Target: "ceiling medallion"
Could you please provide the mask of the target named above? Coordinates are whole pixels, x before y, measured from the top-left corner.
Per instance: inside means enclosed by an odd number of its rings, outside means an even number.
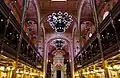
[[[61,39],[56,39],[54,40],[53,40],[52,44],[53,42],[53,44],[56,48],[57,49],[62,49],[65,45],[65,40]]]
[[[52,28],[57,32],[65,32],[65,28],[66,29],[70,26],[72,21],[73,21],[72,16],[70,15],[66,12],[62,13],[61,11],[57,12],[54,12],[50,15],[48,16],[48,20],[47,20]]]

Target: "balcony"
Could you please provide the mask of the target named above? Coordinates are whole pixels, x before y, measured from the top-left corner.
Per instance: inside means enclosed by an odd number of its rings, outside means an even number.
[[[100,47],[99,40],[97,36],[97,35],[96,31],[93,35],[84,46],[82,49],[75,58],[75,68],[76,70],[89,64],[94,63],[97,61],[97,62],[100,61],[102,56],[101,53],[103,53],[103,58],[106,59],[107,59],[115,55],[119,54],[120,38],[120,30],[119,32],[120,28],[120,7],[119,9],[120,3],[118,2],[112,10],[111,12],[111,16],[110,18],[110,14],[100,23],[98,29],[100,32],[100,38],[101,36],[100,43],[102,44],[101,47],[103,51],[104,52],[101,52]],[[114,22],[112,24],[111,18],[112,17]],[[118,36],[118,40],[117,38]]]
[[[9,9],[3,1],[1,0],[0,3],[0,51],[4,51],[3,52],[2,54],[11,58],[17,59],[18,58],[21,62],[28,63],[28,64],[36,67],[36,66],[41,64],[42,67],[41,61],[42,63],[43,58],[42,57],[37,51],[37,50],[33,44],[31,43],[29,38],[24,31],[21,27],[21,26],[16,19],[12,14]],[[21,44],[20,42],[20,38],[21,30],[24,32],[21,33],[23,33],[21,41]],[[20,50],[17,49],[21,48],[20,49]],[[19,42],[20,44],[19,46]]]

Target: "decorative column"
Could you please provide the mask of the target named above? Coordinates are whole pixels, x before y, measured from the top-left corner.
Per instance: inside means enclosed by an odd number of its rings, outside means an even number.
[[[81,42],[82,44],[81,39],[81,28],[80,19],[81,21],[80,17],[81,19],[82,8],[84,4],[85,0],[81,0],[81,5],[79,7],[78,16],[77,20],[78,18],[78,30],[79,34],[78,37],[80,41],[80,48],[82,48]]]
[[[66,73],[66,68],[67,70],[66,65],[65,63],[63,70],[64,78],[67,78]]]
[[[72,53],[72,50],[68,52],[71,52],[71,57],[72,57],[70,62],[71,66],[72,78],[74,78],[74,54],[73,56],[74,50]],[[71,49],[72,49],[72,45],[71,44]]]
[[[83,77],[82,76],[82,69],[80,69],[79,74],[79,78]]]
[[[97,70],[96,69],[96,65],[93,65],[93,71]],[[94,73],[94,78],[97,78],[97,73]]]
[[[55,70],[54,74],[54,78],[57,78],[57,74],[56,76],[57,72]]]
[[[16,72],[18,64],[19,54],[21,46],[22,40],[23,30],[25,21],[25,17],[28,6],[29,0],[24,0],[26,1],[23,0],[23,6],[22,10],[23,8],[22,12],[22,16],[21,25],[21,29],[19,41],[17,49],[16,62],[15,69],[13,73],[14,73],[14,76],[11,78],[16,78],[17,75]]]
[[[105,78],[109,78],[109,76],[105,66],[105,63],[103,51],[101,40],[100,32],[98,28],[99,24],[97,10],[96,9],[97,5],[96,7],[96,1],[95,0],[91,0],[91,5],[93,6],[91,6],[94,12],[93,11],[94,15],[94,19],[96,23],[97,36],[99,45],[100,46],[101,58],[103,67],[105,71],[104,70]]]
[[[45,47],[44,56],[43,69],[43,75],[44,77],[42,78],[46,78],[47,67],[48,59],[48,51],[47,46],[48,48],[47,43],[45,43]]]
[[[54,78],[54,69],[52,63],[51,66],[51,78]]]
[[[3,78],[1,77],[2,75],[2,71],[0,69],[0,78]]]
[[[79,40],[80,45],[79,43],[80,49],[82,48],[82,44],[80,43],[82,43],[81,36],[81,28],[80,19],[81,21],[80,17],[81,19],[82,8],[84,4],[85,0],[81,0],[81,4],[79,7],[78,14],[78,19],[77,17],[78,23],[77,25],[79,34],[78,36]],[[78,77],[82,77],[82,68],[80,74],[81,76]],[[83,60],[81,58],[81,63],[83,63]],[[78,56],[80,53],[80,52],[76,55]],[[80,1],[80,0],[79,0],[79,1]]]
[[[10,71],[7,70],[6,77],[9,78],[10,78]]]

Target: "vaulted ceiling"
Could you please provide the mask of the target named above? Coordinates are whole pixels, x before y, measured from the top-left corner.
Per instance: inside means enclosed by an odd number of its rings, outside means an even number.
[[[48,15],[51,14],[53,12],[59,12],[57,11],[68,12],[71,16],[72,14],[74,22],[71,25],[66,31],[66,33],[70,33],[72,34],[73,27],[75,22],[77,22],[78,16],[78,11],[81,4],[82,0],[75,0],[59,1],[44,0],[29,0],[29,3],[26,16],[26,20],[34,20],[37,25],[38,20],[36,19],[38,18],[37,14],[37,10],[35,1],[37,2],[38,7],[40,10],[40,18],[41,18],[44,25],[45,31],[47,33],[54,33],[54,31],[50,26],[48,22],[47,23]],[[93,21],[93,19],[91,7],[89,0],[85,0],[85,1],[82,8],[81,15],[81,21]],[[23,0],[16,0],[16,3],[14,4],[18,4],[15,6],[19,7],[16,9],[18,10],[20,15],[22,15],[22,12]],[[11,0],[6,0],[4,1],[8,2]],[[99,0],[96,1],[99,2]]]
[[[47,34],[55,34],[55,32],[49,24],[47,20],[48,19],[48,15],[52,14],[51,13],[60,11],[63,12],[68,12],[71,16],[72,14],[73,20],[73,21],[69,28],[67,29],[66,29],[65,33],[62,33],[63,37],[62,35],[61,38],[65,37],[69,39],[70,40],[72,40],[72,36],[75,24],[76,24],[76,28],[77,27],[78,21],[78,12],[80,7],[83,0],[75,0],[59,1],[43,0],[29,0],[29,4],[27,9],[25,19],[26,17],[25,21],[26,19],[26,25],[29,27],[28,21],[34,21],[33,26],[34,24],[33,28],[34,26],[32,33],[31,31],[31,36],[35,36],[36,34],[36,37],[33,38],[37,38],[37,32],[38,34],[39,32],[41,37],[45,36],[44,40],[50,40],[48,39],[52,36],[51,35],[47,36]],[[84,2],[82,8],[80,22],[81,20],[81,26],[82,28],[80,29],[84,29],[86,26],[86,20],[87,22],[89,21],[93,23],[94,22],[93,17],[93,12],[91,7],[90,0],[84,0]],[[14,9],[15,7],[20,17],[20,21],[22,17],[23,0],[10,0],[5,0],[6,4],[9,3],[11,1],[11,4],[11,5],[8,4],[8,6],[9,6],[16,5],[14,6],[13,7]],[[43,25],[43,29],[45,30],[39,30],[38,27],[38,23],[40,21]],[[96,0],[97,4],[97,5],[101,5],[100,0]],[[37,7],[38,9],[39,9],[40,17],[37,16]],[[76,37],[78,36],[79,32],[77,30],[75,35]],[[39,20],[37,19],[40,18],[41,20],[41,21]],[[65,35],[65,34],[69,34],[70,35]],[[43,39],[44,38],[40,39],[43,40]],[[36,8],[36,4],[37,6]],[[75,38],[77,39],[79,38]],[[79,40],[75,40],[77,41]],[[67,44],[66,46],[68,46]],[[12,2],[13,1],[13,4]],[[57,34],[56,35],[57,37]]]
[[[40,13],[42,17],[40,17],[45,19],[43,21],[46,32],[47,33],[54,33],[54,31],[50,26],[48,22],[46,20],[48,19],[48,15],[54,12],[58,12],[59,11],[63,12],[67,12],[71,15],[72,15],[75,20],[77,16],[77,10],[78,0],[72,0],[62,1],[58,1],[44,0],[40,0],[38,1],[40,5],[40,8],[41,12]],[[74,26],[73,22],[72,24],[66,31],[66,33],[71,33],[73,28],[73,24]]]
[[[62,37],[66,36],[65,37],[71,40],[72,39],[72,35],[75,24],[77,25],[78,13],[79,8],[81,4],[82,0],[75,0],[59,1],[43,0],[33,0],[29,0],[29,3],[28,8],[26,12],[26,22],[30,21],[30,20],[34,21],[34,29],[32,33],[33,33],[32,36],[35,35],[37,35],[38,30],[37,27],[38,19],[39,17],[37,15],[37,8],[39,8],[40,14],[41,23],[43,23],[43,27],[45,30],[45,35],[50,34],[54,34],[55,32],[49,24],[47,20],[48,20],[48,15],[52,14],[51,13],[60,11],[63,12],[68,12],[71,16],[72,14],[73,20],[73,21],[69,28],[64,32],[66,33],[61,34],[65,36]],[[89,0],[85,0],[85,1],[82,8],[81,15],[81,22],[88,21],[93,21],[93,17],[91,7]],[[23,0],[17,0],[17,3],[16,1],[18,8],[19,6],[20,11],[19,9],[19,14],[22,14],[23,2]],[[41,37],[43,37],[43,30],[39,30],[40,34],[41,32]],[[44,36],[47,37],[43,39],[48,39],[52,36]],[[85,26],[83,25],[80,27],[85,28]],[[69,35],[65,35],[63,34],[71,34]],[[38,3],[36,5],[35,1]],[[78,33],[75,35],[78,36]],[[28,22],[27,25],[29,26]],[[38,7],[35,6],[38,5]],[[68,46],[67,44],[66,47]],[[7,1],[9,0],[5,0]],[[66,49],[65,47],[64,49]]]

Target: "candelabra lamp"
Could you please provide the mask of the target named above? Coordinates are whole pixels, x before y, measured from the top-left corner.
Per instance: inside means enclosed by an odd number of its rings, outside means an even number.
[[[57,32],[65,32],[65,28],[66,30],[71,24],[73,20],[71,15],[70,15],[66,12],[63,13],[59,11],[60,12],[54,12],[50,15],[48,16],[48,20],[47,20],[52,28]]]

